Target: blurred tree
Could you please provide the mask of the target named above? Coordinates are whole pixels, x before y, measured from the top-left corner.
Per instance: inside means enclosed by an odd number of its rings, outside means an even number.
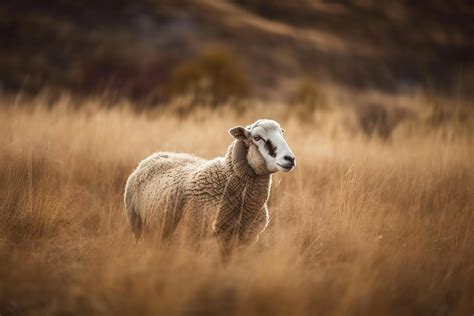
[[[299,84],[295,92],[290,98],[289,102],[291,105],[291,112],[297,115],[299,119],[305,122],[312,122],[313,120],[314,114],[328,109],[327,99],[326,96],[320,87],[318,87],[314,81],[308,78],[304,78]]]
[[[170,80],[165,90],[167,95],[171,98],[178,97],[184,95],[192,96],[193,103],[208,103],[215,107],[231,99],[240,99],[248,95],[249,88],[247,79],[239,65],[237,57],[233,54],[226,50],[220,49],[208,49],[194,59],[180,64],[172,71]]]

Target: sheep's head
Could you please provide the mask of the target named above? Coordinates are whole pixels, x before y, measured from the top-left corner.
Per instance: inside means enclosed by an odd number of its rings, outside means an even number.
[[[259,174],[264,173],[261,169],[265,169],[265,173],[273,173],[278,171],[287,172],[291,171],[295,165],[295,157],[288,145],[283,137],[284,131],[277,122],[272,120],[262,119],[246,127],[238,126],[229,130],[229,133],[238,140],[242,140],[248,148],[247,159],[250,166]]]

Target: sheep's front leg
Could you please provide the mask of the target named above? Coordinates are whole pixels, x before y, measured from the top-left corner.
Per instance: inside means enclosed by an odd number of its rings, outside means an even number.
[[[265,204],[262,209],[260,218],[259,219],[256,223],[256,228],[255,226],[254,230],[256,233],[256,237],[255,241],[258,242],[260,241],[260,235],[264,232],[268,225],[270,221],[269,218],[269,213],[267,205]]]
[[[224,253],[229,252],[234,244],[238,241],[240,221],[241,220],[240,213],[240,203],[239,199],[237,195],[232,194],[227,197],[226,201],[222,204],[217,213],[216,219],[213,223],[213,231],[215,236],[223,249]]]
[[[240,228],[239,239],[242,244],[255,243],[259,242],[259,237],[263,232],[266,228],[269,222],[268,208],[265,204],[260,210],[254,212],[252,216],[247,216],[245,221],[241,223]]]
[[[233,214],[235,211],[223,210],[221,209],[218,213],[217,217],[213,224],[213,231],[219,242],[226,248],[231,248],[232,244],[236,242],[238,235],[238,224],[239,218]]]
[[[219,211],[213,226],[214,232],[225,252],[229,251],[238,244],[243,244],[257,242],[259,236],[266,228],[269,222],[268,207],[265,205],[251,216],[241,213],[249,210],[242,210],[240,206],[238,206],[231,208],[222,207]]]

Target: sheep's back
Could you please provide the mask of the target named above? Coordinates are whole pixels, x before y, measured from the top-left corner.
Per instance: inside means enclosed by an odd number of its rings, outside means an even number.
[[[155,153],[143,160],[132,174],[130,180],[135,189],[134,193],[136,206],[143,218],[151,218],[158,210],[165,211],[171,209],[179,209],[182,201],[185,190],[184,186],[193,169],[198,165],[203,164],[205,160],[195,156],[187,154],[173,153],[161,152],[163,153]]]
[[[209,208],[218,206],[220,204],[227,181],[230,176],[225,169],[223,158],[220,157],[215,159],[206,161],[195,168],[188,179],[186,186],[187,194],[196,203],[201,206]]]

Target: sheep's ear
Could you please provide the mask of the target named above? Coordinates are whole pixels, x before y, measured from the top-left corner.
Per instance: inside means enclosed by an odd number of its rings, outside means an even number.
[[[236,139],[240,140],[244,140],[250,137],[250,131],[245,128],[241,126],[236,126],[238,127],[234,127],[229,130],[229,134],[233,136]]]

